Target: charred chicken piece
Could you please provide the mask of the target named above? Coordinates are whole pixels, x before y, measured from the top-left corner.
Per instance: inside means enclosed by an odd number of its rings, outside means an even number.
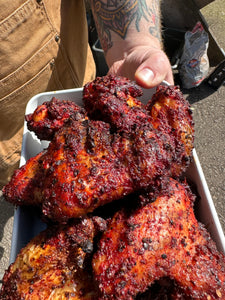
[[[170,86],[170,87],[161,85],[157,89],[151,100],[147,103],[146,109],[149,111],[152,118],[151,122],[154,128],[158,128],[162,133],[166,128],[170,128],[170,134],[174,135],[175,146],[178,160],[174,162],[172,166],[174,174],[182,172],[182,168],[186,166],[189,162],[193,148],[194,126],[193,120],[191,116],[192,112],[188,103],[177,86]]]
[[[150,119],[146,110],[140,100],[136,99],[143,94],[142,90],[136,83],[131,81],[126,78],[108,75],[104,77],[98,77],[93,81],[84,86],[83,97],[84,106],[90,118],[95,119],[102,120],[110,124],[112,128],[118,132],[127,132],[129,133],[144,123],[150,123]]]
[[[107,89],[106,93],[99,98],[100,104],[103,99],[108,114],[111,119],[110,123],[85,119],[76,121],[72,119],[68,120],[64,126],[56,132],[47,150],[37,157],[32,159],[13,176],[11,182],[2,189],[5,199],[16,205],[29,204],[33,196],[34,205],[39,202],[45,215],[57,221],[65,221],[71,218],[78,217],[92,211],[96,208],[114,200],[119,199],[135,191],[147,189],[151,186],[159,186],[163,178],[168,176],[177,177],[185,170],[191,159],[191,152],[193,145],[190,140],[182,139],[183,135],[166,121],[155,129],[152,122],[157,122],[157,116],[154,120],[147,109],[141,109],[141,105],[127,105],[123,97],[119,97],[119,91],[114,101],[115,105],[109,105],[106,100],[111,98]],[[187,108],[188,104],[181,97],[177,97],[173,114],[185,116],[183,123],[192,130],[191,116]],[[120,116],[119,122],[127,117],[129,126],[123,129],[123,125],[117,130],[117,117],[111,109],[112,107],[121,106],[121,101],[125,103],[124,116]],[[131,82],[124,84],[125,79],[121,78],[122,92],[132,90]],[[105,76],[103,80],[105,85],[110,86],[110,90],[114,91],[110,85],[114,78]],[[132,95],[137,92],[131,93],[128,103],[132,98],[132,103],[139,103]],[[98,97],[92,103],[93,109],[98,102]],[[141,120],[139,125],[135,127],[135,120]],[[91,94],[91,89],[88,93],[90,87],[85,89],[87,94]],[[22,187],[17,189],[15,187],[19,187],[21,180],[23,183]],[[99,90],[96,86],[95,98]],[[162,106],[162,110],[167,111],[167,107]],[[95,82],[90,86],[94,90]],[[139,109],[137,115],[135,107]],[[190,139],[193,143],[193,134]],[[164,121],[159,118],[159,123]],[[188,140],[188,146],[185,145]]]
[[[169,299],[225,299],[225,256],[217,251],[215,244],[202,224],[198,223],[195,217],[193,209],[194,198],[187,186],[170,178],[169,185],[165,185],[155,201],[132,210],[122,210],[116,213],[99,242],[99,247],[92,260],[94,273],[102,294],[101,299],[133,299],[138,293],[142,293],[158,279],[168,278],[175,283]]]
[[[32,158],[16,172],[11,181],[8,185],[4,187],[4,195],[7,200],[17,205],[30,205],[32,200],[34,204],[41,204],[44,215],[56,221],[64,222],[68,219],[80,216],[92,211],[99,206],[122,197],[132,192],[134,188],[127,167],[119,161],[119,159],[113,149],[114,147],[120,149],[120,156],[126,145],[125,141],[121,140],[120,136],[111,135],[109,125],[103,122],[97,121],[83,121],[85,122],[74,121],[69,126],[61,128],[55,136],[47,150],[38,156],[37,159]],[[20,187],[20,182],[25,183]]]
[[[37,156],[28,160],[27,164],[16,171],[9,184],[3,187],[4,198],[15,205],[32,205],[41,205],[44,215],[56,221],[64,222],[68,219],[80,216],[92,211],[96,208],[114,200],[120,199],[133,192],[144,188],[148,189],[148,185],[160,185],[163,176],[171,175],[170,168],[176,152],[169,134],[157,133],[148,129],[139,129],[138,133],[128,139],[117,134],[111,134],[109,124],[99,121],[74,121],[68,126],[61,128],[50,143],[48,149]],[[166,144],[173,145],[166,150]]]
[[[59,100],[53,97],[51,101],[46,101],[41,105],[37,107],[33,113],[25,116],[27,122],[27,126],[30,131],[34,131],[38,138],[42,140],[51,140],[56,132],[57,131],[66,124],[69,119],[78,120],[84,120],[86,116],[85,110],[76,104],[72,101],[64,100]]]
[[[76,300],[81,299],[85,299],[94,300],[98,298],[98,290],[94,283],[91,273],[91,257],[93,249],[93,239],[99,230],[104,230],[106,225],[104,220],[96,217],[92,219],[85,218],[64,226],[54,226],[50,227],[31,240],[27,246],[21,250],[14,262],[5,273],[0,294],[0,300],[45,299],[72,299]]]
[[[28,205],[32,205],[37,206],[41,205],[42,200],[42,196],[41,194],[43,182],[42,180],[44,177],[44,169],[42,166],[42,157],[45,152],[44,150],[34,157],[30,158],[25,165],[16,170],[13,175],[9,184],[3,188],[5,191],[5,199],[14,204],[18,206],[23,204]]]
[[[44,182],[42,195],[43,199],[42,205],[42,209],[45,215],[57,221],[65,221],[70,218],[75,218],[93,211],[97,207],[118,199],[130,193],[134,190],[132,179],[126,166],[120,160],[120,158],[114,150],[116,148],[120,149],[120,155],[126,155],[126,139],[124,142],[119,136],[110,134],[110,128],[108,124],[100,121],[86,121],[82,123],[78,122],[73,122],[70,126],[62,128],[51,143],[46,154],[43,158],[43,165],[46,173]]]
[[[157,133],[164,135],[170,135],[170,142],[164,143],[166,152],[171,147],[176,149],[177,154],[172,167],[172,173],[177,177],[189,164],[193,147],[194,133],[194,126],[190,106],[188,102],[183,96],[181,92],[177,86],[166,86],[160,85],[147,105],[142,104],[141,101],[135,98],[142,95],[142,90],[133,82],[125,78],[109,76],[99,77],[95,80],[84,86],[83,100],[85,108],[89,116],[96,119],[104,120],[110,124],[113,129],[121,134],[127,134],[136,138],[141,132],[152,131],[152,128],[157,129]]]

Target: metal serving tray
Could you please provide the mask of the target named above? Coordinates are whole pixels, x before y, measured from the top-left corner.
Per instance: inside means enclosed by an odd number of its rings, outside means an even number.
[[[217,245],[217,249],[225,253],[225,237],[212,199],[196,152],[194,148],[193,155],[193,161],[188,169],[186,173],[188,179],[192,181],[196,186],[200,199],[197,203],[196,210],[196,215],[199,221],[205,225]],[[47,227],[40,219],[38,209],[31,207],[19,207],[15,210],[10,259],[10,263],[14,262],[16,256],[22,247],[24,247],[30,240],[33,237]],[[36,95],[28,102],[25,114],[28,114],[34,111],[36,107],[46,101],[48,101],[55,97],[62,100],[70,100],[82,106],[82,94],[83,88],[71,89],[52,92],[47,92]],[[23,141],[22,146],[20,166],[24,165],[29,158],[34,156],[48,146],[48,142],[39,140],[34,133],[28,130],[25,121],[24,126]],[[141,99],[144,103],[149,100],[156,89],[144,90],[144,94]]]

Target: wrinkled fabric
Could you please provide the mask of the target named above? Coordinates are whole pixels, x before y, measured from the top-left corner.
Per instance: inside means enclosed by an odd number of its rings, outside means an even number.
[[[31,97],[41,92],[71,88],[80,87],[95,77],[95,67],[93,58],[88,43],[88,31],[87,27],[85,6],[82,0],[18,0],[10,1],[0,0],[0,119],[0,188],[7,183],[11,176],[14,169],[18,167],[20,156],[24,118],[25,107]]]

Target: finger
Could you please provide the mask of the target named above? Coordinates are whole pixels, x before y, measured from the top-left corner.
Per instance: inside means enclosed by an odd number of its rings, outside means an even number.
[[[150,55],[149,56],[137,69],[135,73],[135,79],[138,84],[145,88],[151,88],[158,85],[164,80],[168,81],[171,84],[173,84],[173,79],[172,70],[170,64],[170,63],[167,57],[162,51],[159,51],[155,53]]]

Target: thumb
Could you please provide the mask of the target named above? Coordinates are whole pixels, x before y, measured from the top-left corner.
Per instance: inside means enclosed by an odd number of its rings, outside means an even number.
[[[169,83],[173,85],[174,84],[172,71],[170,63],[167,57],[164,52],[160,50],[154,53],[149,54],[149,55],[137,69],[135,73],[135,79],[137,83],[141,86],[145,88],[151,88],[158,85],[164,80],[168,81]]]

